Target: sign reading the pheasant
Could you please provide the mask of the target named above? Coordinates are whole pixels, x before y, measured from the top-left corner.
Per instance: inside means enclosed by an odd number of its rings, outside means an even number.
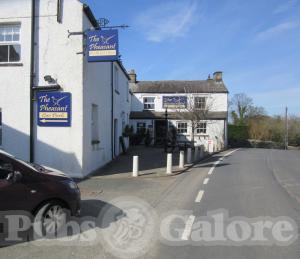
[[[114,61],[118,60],[119,56],[118,45],[118,30],[112,29],[110,30],[102,30],[88,31],[87,34],[87,42],[88,60],[89,62],[110,61]]]
[[[63,92],[38,92],[37,95],[37,122],[39,126],[44,127],[71,127],[71,93]]]

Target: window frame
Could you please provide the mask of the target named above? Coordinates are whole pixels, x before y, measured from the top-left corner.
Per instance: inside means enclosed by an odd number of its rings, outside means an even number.
[[[205,110],[207,105],[207,97],[201,96],[195,96],[194,99],[194,105],[195,109],[200,110]],[[205,102],[201,101],[200,102],[195,100],[200,99],[205,100],[203,101]],[[202,105],[199,105],[200,104]]]
[[[179,134],[183,135],[188,134],[188,122],[184,121],[177,121],[176,124],[177,134]],[[185,127],[179,127],[180,124],[184,124],[187,126]]]
[[[206,135],[207,133],[207,122],[198,122],[196,125],[196,134],[201,134]]]
[[[146,110],[155,110],[155,97],[153,96],[144,96],[143,99],[143,109]],[[144,100],[149,98],[153,98],[153,102],[148,102],[150,101],[144,102],[146,101]],[[146,105],[153,105],[153,108],[146,108]]]
[[[147,129],[146,126],[146,122],[137,122],[136,125],[136,131],[138,134],[139,130],[144,129],[146,130]],[[143,124],[143,127],[140,127],[139,124]]]
[[[0,32],[2,28],[7,28],[11,27],[11,31],[12,29],[11,35],[12,39],[11,40],[7,40],[5,39],[3,40],[2,41],[0,37],[0,46],[6,46],[7,48],[7,61],[0,61],[0,64],[10,64],[21,63],[22,57],[22,53],[21,34],[21,24],[19,23],[0,23]],[[19,60],[10,60],[11,50],[12,46],[17,46],[19,49]],[[18,35],[18,39],[16,41],[14,38],[15,35]],[[15,33],[15,29],[16,27],[17,31]]]

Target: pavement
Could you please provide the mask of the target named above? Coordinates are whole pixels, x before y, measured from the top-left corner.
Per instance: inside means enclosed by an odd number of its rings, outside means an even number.
[[[210,258],[214,259],[257,258],[271,259],[276,258],[300,259],[300,244],[298,236],[300,221],[300,151],[292,151],[257,149],[241,149],[222,152],[187,169],[184,173],[168,177],[137,178],[109,177],[91,178],[78,183],[83,193],[82,208],[82,223],[87,217],[97,217],[100,212],[101,222],[89,231],[81,231],[86,235],[95,229],[99,242],[78,242],[73,245],[62,242],[47,245],[47,241],[41,240],[23,243],[6,247],[0,249],[0,258],[148,258]],[[215,211],[227,212],[229,218],[237,217],[241,220],[247,220],[253,223],[256,219],[273,221],[281,219],[289,220],[294,223],[292,230],[296,237],[291,243],[253,244],[247,241],[243,243],[225,241],[219,244],[210,242],[202,243],[197,238],[196,231],[199,227],[199,217],[204,217]],[[182,220],[177,220],[168,225],[168,215],[182,215]],[[139,220],[134,212],[138,210],[144,212],[145,220]],[[168,240],[166,233],[174,236],[174,240]],[[226,218],[225,223],[230,221]]]

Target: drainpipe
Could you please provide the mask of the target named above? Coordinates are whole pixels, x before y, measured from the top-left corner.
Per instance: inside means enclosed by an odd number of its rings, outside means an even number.
[[[111,63],[111,151],[112,161],[114,158],[114,136],[115,132],[114,127],[114,91],[113,74],[113,60]]]
[[[35,76],[34,72],[35,64],[35,36],[35,9],[36,1],[32,0],[31,15],[31,47],[30,68],[30,162],[34,162],[34,90],[33,92],[34,84],[34,80]]]

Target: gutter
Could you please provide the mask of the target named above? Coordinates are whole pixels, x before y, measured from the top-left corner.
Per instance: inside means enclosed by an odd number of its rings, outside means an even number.
[[[95,29],[99,29],[99,25],[98,22],[95,17],[89,6],[86,4],[83,5],[83,10],[86,15],[91,23]]]
[[[30,162],[34,162],[34,88],[33,90],[34,86],[35,70],[34,72],[35,66],[35,16],[35,9],[36,1],[32,0],[31,15],[31,44],[30,65]]]

